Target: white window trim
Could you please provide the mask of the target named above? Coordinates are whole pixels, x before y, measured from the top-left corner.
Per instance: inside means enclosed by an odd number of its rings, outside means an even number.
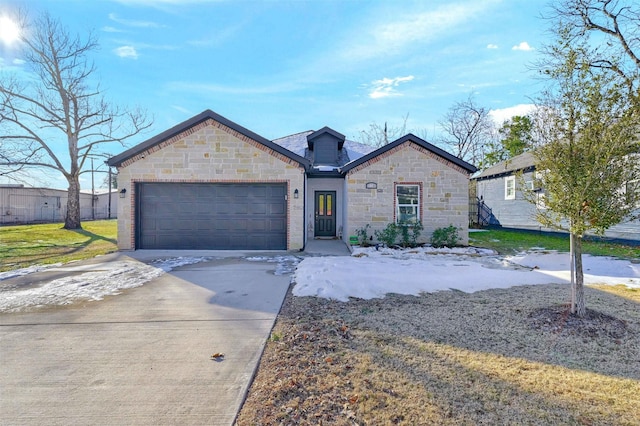
[[[505,200],[515,200],[516,191],[515,184],[515,176],[508,176],[506,177],[505,178]],[[512,189],[511,193],[510,193],[509,189]]]
[[[635,179],[625,183],[621,191],[620,191],[622,196],[626,197],[626,195],[628,191],[631,186],[640,185],[640,179]],[[633,207],[637,208],[640,208],[640,199],[637,204]]]
[[[546,202],[546,194],[541,191],[537,193],[536,194],[536,208],[539,210],[545,210],[547,209]]]
[[[400,206],[410,206],[416,208],[416,215],[417,221],[422,221],[421,214],[421,208],[420,210],[421,202],[421,188],[419,184],[396,184],[395,187],[395,194],[394,194],[396,202],[396,224],[400,224]],[[417,204],[400,204],[398,201],[398,188],[401,187],[409,187],[409,186],[417,188]]]

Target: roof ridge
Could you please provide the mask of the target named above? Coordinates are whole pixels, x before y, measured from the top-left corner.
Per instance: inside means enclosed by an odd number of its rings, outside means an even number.
[[[303,131],[280,137],[273,139],[272,142],[276,141],[277,140],[283,139],[303,134],[310,134],[315,132],[315,130],[306,130],[308,131]]]

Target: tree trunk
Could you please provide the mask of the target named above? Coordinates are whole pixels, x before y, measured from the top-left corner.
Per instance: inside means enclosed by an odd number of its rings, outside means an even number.
[[[571,307],[570,311],[572,315],[576,313],[576,296],[575,273],[575,252],[574,245],[575,235],[572,233],[570,233],[570,272],[571,294]]]
[[[65,219],[64,229],[82,229],[81,225],[80,206],[80,191],[79,176],[67,176],[69,185],[68,189],[67,212]]]
[[[586,314],[586,309],[584,291],[584,277],[582,259],[582,237],[578,235],[572,235],[574,242],[575,270],[575,312],[578,317],[584,317]]]

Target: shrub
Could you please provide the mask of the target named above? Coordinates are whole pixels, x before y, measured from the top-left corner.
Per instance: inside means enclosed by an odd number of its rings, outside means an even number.
[[[459,239],[458,230],[455,226],[451,225],[444,228],[439,228],[434,231],[431,237],[431,245],[435,247],[452,247],[456,245]]]
[[[404,247],[415,247],[418,245],[417,241],[420,235],[423,228],[421,221],[417,221],[414,225],[401,225],[401,245]]]
[[[417,246],[418,244],[417,242],[424,228],[422,223],[421,221],[417,221],[412,228],[411,239],[411,243],[413,247]]]
[[[367,224],[361,228],[356,228],[355,232],[358,238],[359,243],[362,247],[366,247],[370,245],[369,241],[368,230],[370,226],[371,225]]]
[[[398,226],[400,233],[399,231],[400,237],[400,245],[405,248],[410,246],[410,242],[409,229],[409,225],[403,224],[402,224]]]
[[[388,247],[390,247],[394,245],[400,230],[398,226],[394,223],[389,223],[382,231],[376,230],[374,233],[377,240],[383,243]]]

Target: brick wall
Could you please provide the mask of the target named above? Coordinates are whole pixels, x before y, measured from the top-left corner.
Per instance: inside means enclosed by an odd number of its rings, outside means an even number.
[[[418,184],[421,188],[420,216],[424,227],[420,242],[428,242],[433,231],[438,228],[453,225],[459,228],[460,244],[468,244],[468,188],[469,176],[467,171],[435,154],[411,142],[406,142],[380,156],[349,171],[347,178],[348,220],[347,235],[355,235],[355,230],[369,224],[371,228],[370,235],[376,230],[381,230],[395,220],[395,184]],[[366,183],[376,183],[377,189],[366,189]]]
[[[302,192],[304,179],[304,170],[298,163],[239,133],[213,120],[208,120],[190,129],[159,144],[123,163],[118,172],[118,189],[126,189],[126,199],[121,199],[118,208],[118,245],[121,250],[135,249],[135,182],[287,182],[289,191],[287,204],[288,227],[287,246],[289,250],[301,249],[303,245],[303,198],[295,199],[292,192],[297,189]]]

